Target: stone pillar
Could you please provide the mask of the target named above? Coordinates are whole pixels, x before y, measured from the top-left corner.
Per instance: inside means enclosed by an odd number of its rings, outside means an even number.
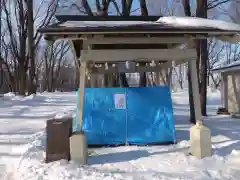
[[[199,91],[199,86],[198,82],[197,73],[196,60],[192,60],[190,63],[190,69],[192,81],[193,96],[194,102],[196,125],[190,128],[190,142],[191,148],[190,146],[190,151],[192,155],[198,158],[202,158],[211,156],[212,155],[211,142],[211,134],[210,129],[203,125],[201,110],[200,98]]]

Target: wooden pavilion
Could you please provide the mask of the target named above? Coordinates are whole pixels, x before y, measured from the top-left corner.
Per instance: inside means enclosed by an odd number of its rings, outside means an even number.
[[[102,17],[76,16],[58,15],[57,17],[60,22],[38,30],[44,34],[46,40],[51,41],[59,39],[67,39],[72,45],[76,57],[80,62],[80,86],[79,115],[78,113],[80,130],[82,126],[83,103],[87,72],[96,73],[107,73],[132,72],[157,72],[163,69],[186,62],[190,62],[190,67],[193,85],[194,104],[195,108],[195,114],[197,121],[197,125],[192,127],[190,131],[191,150],[191,154],[197,157],[202,158],[207,156],[211,156],[211,134],[209,129],[202,124],[202,120],[197,76],[196,59],[197,55],[195,49],[194,40],[199,39],[205,39],[211,37],[215,37],[223,40],[232,42],[236,40],[236,35],[240,29],[227,29],[204,26],[178,25],[170,24],[158,21],[159,17],[142,17],[138,16],[125,18],[121,17]],[[71,136],[71,158],[79,161],[84,164],[87,163],[86,142],[84,132]],[[129,61],[127,62],[134,62],[135,66],[119,68],[115,64]],[[147,63],[147,66],[137,66],[142,62]],[[178,46],[185,43],[185,47]]]

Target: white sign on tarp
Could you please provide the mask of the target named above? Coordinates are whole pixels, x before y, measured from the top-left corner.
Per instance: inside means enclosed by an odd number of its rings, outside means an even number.
[[[126,98],[125,94],[114,94],[114,100],[115,108],[118,109],[126,109]]]

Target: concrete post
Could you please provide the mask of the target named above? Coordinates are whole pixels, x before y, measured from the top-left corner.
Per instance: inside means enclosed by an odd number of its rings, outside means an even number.
[[[201,110],[200,98],[199,93],[199,86],[197,77],[197,73],[196,60],[192,60],[190,63],[190,69],[192,81],[192,85],[194,102],[195,113],[196,123],[197,124],[190,128],[190,145],[191,143],[190,151],[193,156],[200,158],[208,157],[212,155],[211,142],[211,134],[210,129],[203,125]]]

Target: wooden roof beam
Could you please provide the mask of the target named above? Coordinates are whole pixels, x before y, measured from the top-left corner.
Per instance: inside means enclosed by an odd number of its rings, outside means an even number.
[[[162,44],[160,43],[166,44],[181,43],[185,43],[193,40],[190,39],[192,38],[181,36],[183,37],[122,37],[118,38],[100,37],[95,37],[97,38],[92,37],[85,39],[87,40],[89,44],[124,44],[122,43],[129,44]]]
[[[186,59],[192,59],[197,57],[195,49],[146,49],[148,50],[130,49],[131,50],[125,49],[127,50],[82,50],[81,52],[82,58],[88,61],[99,62],[97,61],[106,62],[129,61],[150,61],[154,60],[159,61],[165,61],[177,60],[175,61]]]

